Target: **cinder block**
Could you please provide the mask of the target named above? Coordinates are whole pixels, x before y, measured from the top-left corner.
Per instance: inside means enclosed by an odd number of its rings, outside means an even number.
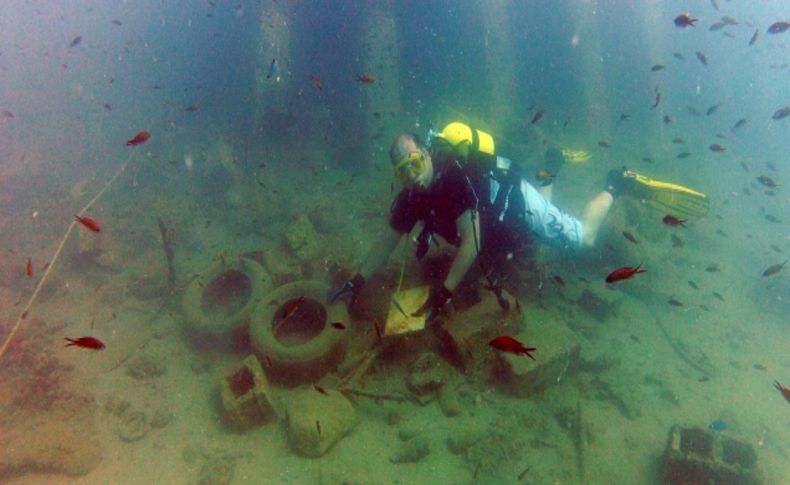
[[[763,481],[762,475],[757,466],[757,455],[751,445],[716,432],[700,428],[683,428],[675,426],[670,430],[665,459],[665,484],[706,485],[714,483],[720,485],[761,485]]]
[[[239,430],[245,430],[255,426],[265,425],[275,420],[278,416],[277,408],[271,393],[271,389],[259,362],[254,355],[250,355],[228,374],[220,374],[219,378],[221,397],[226,420],[230,426]]]

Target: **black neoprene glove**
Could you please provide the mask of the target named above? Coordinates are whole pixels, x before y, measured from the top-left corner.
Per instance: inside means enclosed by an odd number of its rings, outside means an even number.
[[[551,174],[556,177],[565,162],[565,158],[561,151],[558,147],[554,146],[550,146],[546,151],[544,156],[545,160],[545,170]]]
[[[426,301],[412,316],[421,316],[428,313],[428,320],[432,319],[439,314],[446,305],[452,298],[452,293],[443,284],[437,287],[432,287],[429,293],[429,297]]]
[[[341,285],[330,290],[327,299],[329,304],[333,304],[338,300],[343,300],[349,303],[351,303],[356,300],[362,287],[365,283],[365,278],[358,272],[352,279],[348,280]]]
[[[624,194],[623,193],[629,186],[629,182],[624,175],[626,171],[626,167],[622,167],[621,169],[613,169],[608,172],[606,182],[605,190],[609,192],[613,197],[617,197]]]

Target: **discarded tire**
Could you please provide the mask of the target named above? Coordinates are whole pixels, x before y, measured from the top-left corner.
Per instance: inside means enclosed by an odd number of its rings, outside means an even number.
[[[182,309],[185,319],[185,330],[196,345],[201,348],[212,348],[224,350],[244,350],[249,347],[248,328],[251,314],[257,305],[264,299],[265,293],[271,289],[271,279],[261,265],[249,259],[240,258],[232,261],[221,260],[214,264],[207,273],[192,280],[185,291],[182,301]]]
[[[344,302],[327,305],[325,301],[329,287],[320,281],[296,281],[270,291],[252,313],[249,331],[251,344],[258,356],[268,377],[273,381],[290,386],[316,381],[334,366],[342,356],[345,331],[331,326],[335,322],[348,323],[348,314]]]

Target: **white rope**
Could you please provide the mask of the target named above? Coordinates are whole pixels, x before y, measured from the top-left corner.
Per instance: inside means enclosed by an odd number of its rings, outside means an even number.
[[[28,315],[30,309],[62,251],[69,236],[78,222],[75,217],[68,227],[55,253],[42,277],[10,332],[0,348],[0,359],[1,359],[17,332]],[[130,155],[109,181],[103,187],[76,215],[81,216],[92,207],[92,206],[106,191],[111,185],[123,172],[135,153],[136,149],[131,151]]]

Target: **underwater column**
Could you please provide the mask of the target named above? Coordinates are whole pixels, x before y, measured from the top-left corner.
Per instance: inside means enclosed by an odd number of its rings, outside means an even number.
[[[263,126],[267,113],[273,111],[284,112],[286,108],[286,97],[287,91],[290,53],[291,31],[287,8],[277,2],[268,2],[261,8],[256,55],[257,61],[255,80],[255,95],[257,132],[262,135],[267,133]]]
[[[514,64],[520,61],[512,41],[509,10],[514,3],[507,0],[482,0],[478,9],[482,16],[483,31],[481,40],[485,46],[485,60],[486,66],[484,72],[488,73],[487,82],[490,86],[487,120],[490,124],[490,130],[496,133],[502,133],[516,116],[517,81]]]

